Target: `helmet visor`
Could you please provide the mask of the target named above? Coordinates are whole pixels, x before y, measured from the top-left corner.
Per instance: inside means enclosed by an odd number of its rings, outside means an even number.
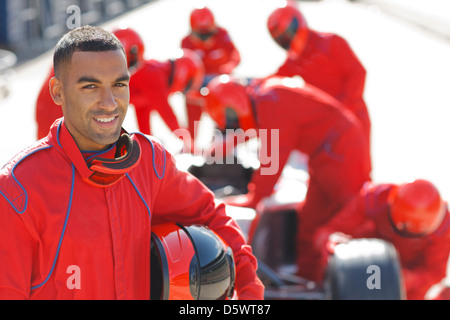
[[[235,265],[233,253],[230,247],[225,248],[223,242],[209,229],[197,226],[186,227],[196,249],[196,258],[192,259],[190,267],[190,287],[191,293],[194,299],[203,300],[223,300],[232,297],[234,291],[235,273]]]
[[[193,34],[202,41],[206,41],[212,36],[215,34],[215,31],[192,31]]]
[[[291,22],[287,28],[281,34],[274,38],[277,43],[284,49],[287,50],[290,48],[292,41],[294,38],[296,34],[298,29],[299,23],[298,19],[294,16]]]

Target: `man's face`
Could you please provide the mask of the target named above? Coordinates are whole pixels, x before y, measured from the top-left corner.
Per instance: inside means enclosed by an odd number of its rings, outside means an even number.
[[[70,63],[64,66],[59,79],[52,79],[51,84],[51,89],[54,101],[62,106],[66,126],[80,149],[84,151],[94,151],[103,149],[117,140],[120,135],[121,129],[127,110],[129,102],[129,77],[126,58],[121,50],[99,52],[86,52],[78,51],[74,52]]]

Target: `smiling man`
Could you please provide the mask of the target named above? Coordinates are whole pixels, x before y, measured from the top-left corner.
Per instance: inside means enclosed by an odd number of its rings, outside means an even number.
[[[128,83],[130,78],[126,64],[124,65],[125,54],[121,49],[101,52],[79,51],[73,52],[71,64],[69,64],[63,60],[55,59],[56,70],[56,76],[50,80],[51,94],[56,104],[61,105],[65,119],[65,124],[77,143],[78,147],[82,150],[101,150],[106,146],[115,142],[119,137],[128,106],[129,100],[129,94]]]
[[[236,291],[239,299],[262,299],[264,287],[256,275],[257,263],[236,222],[226,215],[224,204],[215,201],[213,193],[190,174],[178,171],[173,157],[154,138],[140,134],[128,134],[122,127],[129,101],[129,76],[126,57],[120,41],[113,35],[98,27],[85,26],[73,30],[63,36],[55,48],[54,59],[55,77],[50,80],[50,92],[56,104],[61,105],[64,117],[55,121],[48,135],[20,153],[5,165],[0,173],[0,299],[150,299],[150,278],[151,226],[172,220],[183,225],[198,224],[206,225],[222,237],[233,250],[236,267]]]

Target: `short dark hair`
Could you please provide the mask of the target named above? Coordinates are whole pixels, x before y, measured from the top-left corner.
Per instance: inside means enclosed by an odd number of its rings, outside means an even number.
[[[99,27],[86,25],[74,29],[65,34],[58,42],[55,48],[53,58],[53,66],[56,77],[60,76],[61,67],[65,64],[70,62],[73,54],[76,51],[92,51],[96,52],[116,50],[121,50],[125,53],[123,46],[119,39],[113,34]]]

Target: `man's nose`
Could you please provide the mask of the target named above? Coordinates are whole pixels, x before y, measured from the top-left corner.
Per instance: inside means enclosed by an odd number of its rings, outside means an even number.
[[[100,106],[106,109],[113,109],[117,107],[116,97],[115,96],[111,88],[105,88],[102,93],[101,101],[100,102]]]

